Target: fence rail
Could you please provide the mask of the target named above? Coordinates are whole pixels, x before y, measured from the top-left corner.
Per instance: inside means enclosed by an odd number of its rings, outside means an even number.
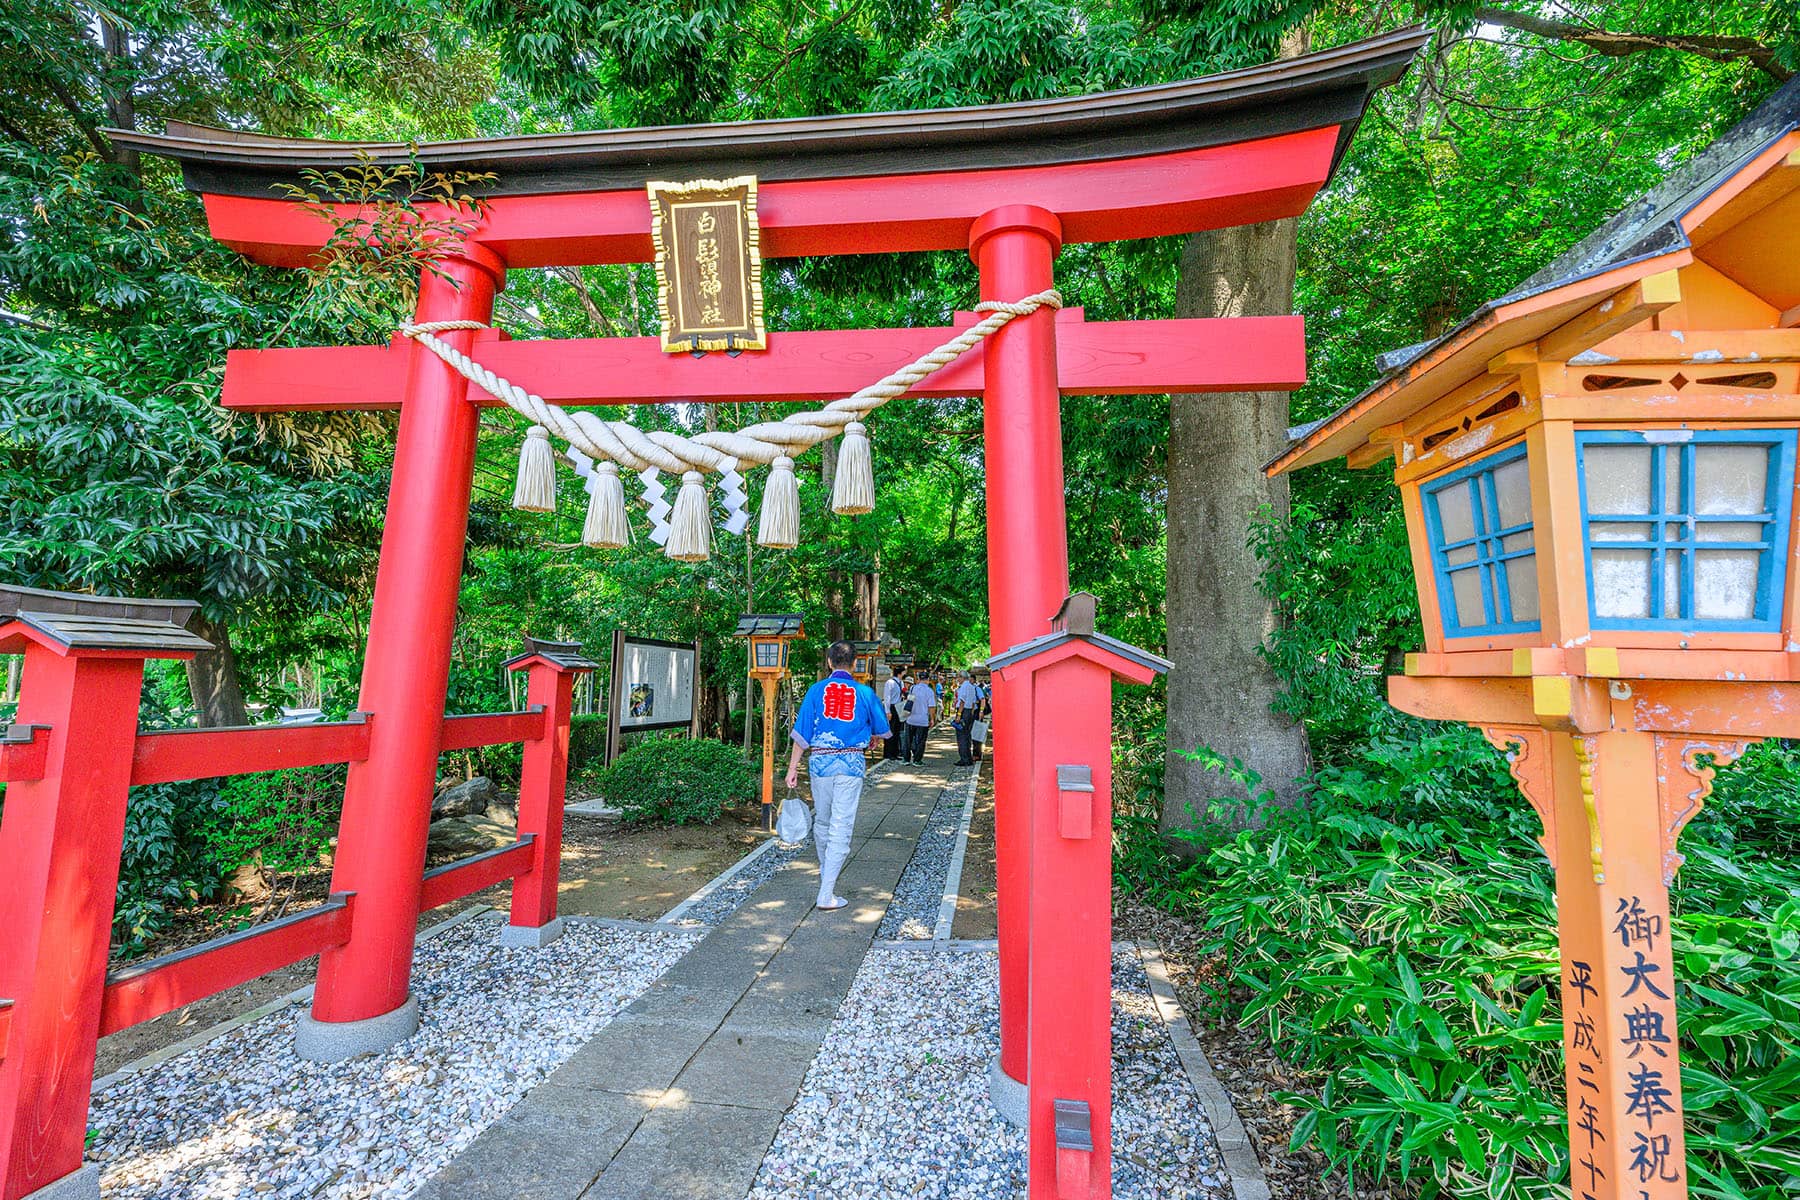
[[[335,894],[321,907],[231,933],[205,943],[124,967],[108,974],[102,1007],[100,1037],[153,1019],[204,998],[301,961],[349,939],[353,894]]]

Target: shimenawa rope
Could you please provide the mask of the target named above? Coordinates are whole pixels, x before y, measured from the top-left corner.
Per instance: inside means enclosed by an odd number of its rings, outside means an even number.
[[[554,451],[547,438],[551,432],[604,465],[615,462],[636,471],[679,472],[684,479],[671,516],[666,554],[695,562],[709,555],[710,528],[703,475],[734,471],[744,462],[772,465],[757,540],[767,547],[790,548],[798,542],[797,482],[793,475],[793,456],[842,432],[844,437],[831,505],[841,516],[869,512],[873,506],[872,462],[862,418],[965,353],[1012,320],[1043,308],[1061,308],[1060,292],[1049,289],[1014,302],[988,301],[975,306],[986,317],[925,355],[859,391],[813,411],[792,413],[777,421],[760,422],[736,431],[712,431],[693,435],[641,429],[625,421],[606,421],[587,411],[568,411],[501,377],[435,335],[446,331],[485,329],[486,323],[465,320],[412,323],[399,329],[467,378],[534,423],[522,448],[514,506],[536,512],[554,509]],[[593,493],[583,539],[591,545],[621,547],[630,536],[624,521],[622,489],[611,479],[599,479]]]

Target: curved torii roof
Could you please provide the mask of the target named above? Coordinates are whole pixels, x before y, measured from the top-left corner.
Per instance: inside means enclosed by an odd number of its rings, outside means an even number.
[[[378,164],[417,163],[430,171],[495,173],[494,182],[469,188],[472,194],[494,196],[641,188],[647,178],[695,178],[753,172],[762,181],[856,177],[1074,163],[1209,147],[1303,130],[1338,127],[1336,158],[1341,156],[1372,92],[1399,79],[1431,31],[1412,27],[1308,55],[1192,80],[1081,96],[986,106],[473,139],[431,143],[318,141],[171,122],[163,134],[108,129],[113,141],[180,161],[190,189],[214,195],[270,197],[280,183],[299,184],[302,169],[343,169],[366,159]]]

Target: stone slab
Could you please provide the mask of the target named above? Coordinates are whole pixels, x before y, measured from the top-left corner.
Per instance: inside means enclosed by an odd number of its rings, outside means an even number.
[[[793,1037],[766,1030],[725,1028],[707,1042],[675,1080],[675,1088],[689,1096],[714,1103],[784,1112],[793,1102],[819,1047],[812,1036]]]
[[[629,1141],[595,1182],[582,1196],[584,1200],[731,1200],[746,1195],[783,1115],[779,1111],[678,1100],[647,1115]]]
[[[584,1090],[657,1095],[670,1087],[715,1030],[716,1024],[621,1017],[611,1022],[546,1079],[546,1085]]]
[[[488,1129],[415,1195],[415,1200],[574,1200],[583,1194],[625,1145],[649,1109],[649,1099],[600,1093],[579,1094],[545,1083]]]

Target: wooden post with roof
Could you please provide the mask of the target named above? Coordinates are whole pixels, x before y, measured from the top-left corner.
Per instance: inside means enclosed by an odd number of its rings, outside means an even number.
[[[1385,377],[1338,413],[1304,430],[1268,468],[1277,473],[1337,458],[1365,468],[1390,459],[1403,499],[1426,641],[1390,686],[1390,701],[1404,712],[1473,724],[1506,753],[1514,780],[1543,819],[1542,843],[1556,870],[1573,1197],[1577,1200],[1671,1200],[1688,1195],[1667,886],[1682,861],[1676,839],[1707,798],[1715,771],[1760,738],[1800,736],[1800,606],[1794,521],[1800,393],[1800,80],[1547,268],[1434,341],[1390,356]]]

